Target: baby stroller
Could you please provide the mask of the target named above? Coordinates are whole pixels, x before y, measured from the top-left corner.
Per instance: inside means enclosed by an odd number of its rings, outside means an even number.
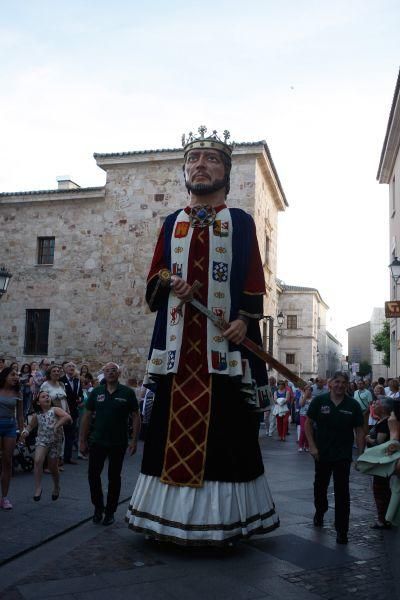
[[[14,451],[13,456],[13,471],[15,472],[19,466],[26,472],[31,472],[34,467],[34,461],[31,455],[33,451],[33,448],[29,442],[29,436],[25,443],[19,440],[19,435],[17,441]]]

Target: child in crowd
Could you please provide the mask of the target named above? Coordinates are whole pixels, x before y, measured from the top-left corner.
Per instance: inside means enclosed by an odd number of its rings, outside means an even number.
[[[34,414],[29,424],[22,432],[21,436],[24,440],[33,428],[38,427],[35,450],[35,465],[34,469],[35,481],[35,493],[33,497],[34,501],[40,501],[42,493],[42,480],[43,466],[46,456],[48,460],[48,466],[52,476],[54,488],[52,494],[52,500],[57,500],[60,494],[58,460],[61,455],[63,438],[62,429],[63,425],[72,422],[71,416],[61,408],[52,406],[49,393],[45,391],[40,391],[38,399],[39,408],[41,412]]]

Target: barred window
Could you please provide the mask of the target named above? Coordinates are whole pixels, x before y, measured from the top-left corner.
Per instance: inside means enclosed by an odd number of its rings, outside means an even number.
[[[48,337],[49,331],[50,309],[26,309],[25,341],[24,348],[24,354],[30,355],[47,354],[48,350]]]
[[[287,329],[297,329],[297,315],[287,315]]]
[[[55,237],[38,237],[38,264],[43,264],[47,265],[54,264],[54,257]]]
[[[295,364],[295,354],[293,353],[286,353],[286,364]]]

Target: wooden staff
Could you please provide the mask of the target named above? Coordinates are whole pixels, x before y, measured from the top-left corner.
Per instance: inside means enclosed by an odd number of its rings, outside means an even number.
[[[267,352],[261,347],[247,337],[240,344],[259,358],[302,390],[308,383],[299,376],[277,360],[273,355]],[[195,281],[191,287],[192,295],[187,301],[208,318],[223,332],[230,326],[224,319],[216,316],[213,312],[192,296],[201,285],[201,282]],[[172,276],[171,272],[166,269],[162,269],[159,274],[160,279],[163,285],[170,285]],[[183,305],[186,303],[182,300],[176,309],[181,312]]]

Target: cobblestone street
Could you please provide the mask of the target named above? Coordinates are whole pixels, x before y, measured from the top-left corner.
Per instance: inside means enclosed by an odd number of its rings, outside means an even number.
[[[15,507],[12,513],[0,512],[3,552],[0,570],[0,600],[67,599],[115,599],[131,597],[136,599],[225,599],[345,600],[355,597],[359,600],[382,600],[399,598],[399,575],[395,559],[400,549],[397,531],[371,531],[370,526],[374,519],[374,508],[369,478],[352,471],[352,512],[348,546],[337,546],[333,524],[333,496],[323,530],[315,530],[310,523],[313,515],[312,493],[313,465],[311,457],[296,452],[294,428],[286,445],[265,436],[262,429],[260,438],[270,485],[281,519],[281,527],[272,534],[255,538],[228,549],[188,549],[150,542],[128,530],[123,521],[128,499],[140,465],[139,458],[125,460],[123,488],[116,523],[108,528],[93,525],[90,520],[92,510],[89,502],[86,478],[86,463],[65,470],[62,481],[63,496],[56,505],[43,498],[39,506],[32,502],[32,476],[20,473],[13,478],[12,488]]]

